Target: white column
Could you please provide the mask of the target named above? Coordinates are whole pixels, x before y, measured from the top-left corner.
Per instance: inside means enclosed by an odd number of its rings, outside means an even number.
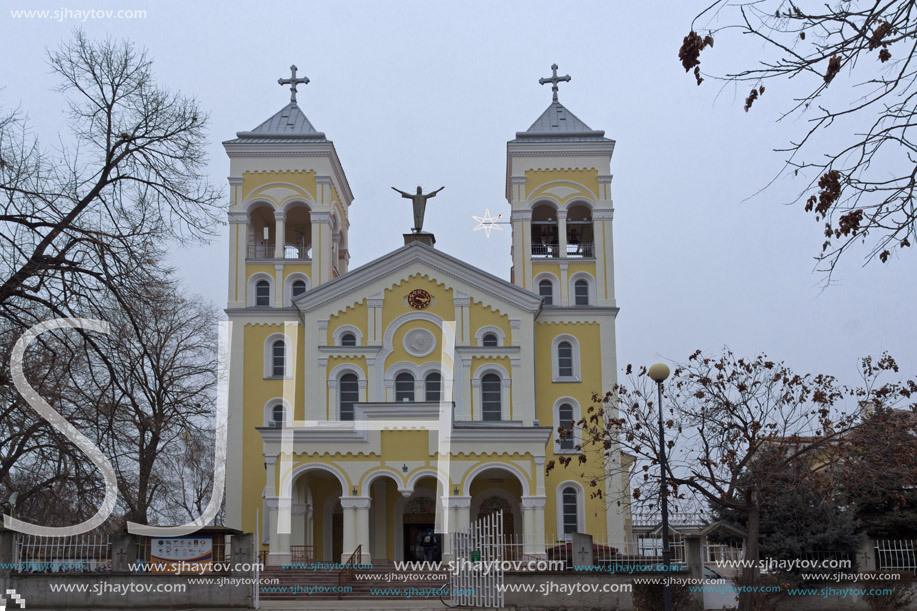
[[[568,263],[562,263],[559,265],[561,274],[560,281],[560,298],[562,306],[569,306],[573,304],[569,290],[568,273]]]
[[[285,229],[285,211],[279,210],[274,212],[275,224],[275,242],[274,257],[277,259],[284,259]]]
[[[312,231],[312,264],[313,286],[317,286],[331,279],[331,232],[330,228],[331,214],[327,212],[313,211],[311,215]]]
[[[363,563],[371,562],[369,534],[369,511],[371,503],[371,497],[341,497],[341,503],[344,514],[344,544],[341,562],[346,562],[354,552],[358,546],[362,546],[361,555],[356,561]],[[348,537],[348,530],[352,531]]]
[[[451,496],[451,502],[455,512],[455,530],[458,531],[468,528],[471,522],[470,515],[471,496]]]
[[[566,221],[567,217],[567,210],[563,209],[557,210],[558,229],[559,251],[559,257],[566,258],[567,254],[567,225]]]
[[[367,306],[367,334],[365,343],[369,346],[376,346],[381,345],[382,341],[383,330],[381,327],[381,314],[384,300],[380,293],[370,297],[366,300]]]
[[[613,211],[610,201],[605,203],[610,209],[593,211],[593,230],[595,237],[595,248],[597,283],[597,305],[604,306],[615,306],[614,268],[613,245]]]
[[[520,499],[523,512],[523,526],[524,554],[542,557],[546,556],[545,545],[544,512],[546,496],[525,496]]]
[[[230,212],[228,216],[229,228],[229,254],[228,277],[228,304],[229,308],[244,307],[246,279],[244,275],[244,262],[247,251],[248,214],[243,212]]]
[[[271,531],[269,555],[270,559],[270,564],[275,565],[291,562],[290,545],[290,533],[278,533],[278,515],[281,508],[287,509],[291,507],[291,499],[279,497],[267,498],[267,504],[270,511],[270,525]]]
[[[450,534],[458,531],[457,506],[469,497],[442,496],[442,509],[444,513],[444,518],[445,532],[443,533],[442,548],[442,561],[447,562],[452,559],[451,540]]]
[[[377,485],[375,488],[375,501],[373,508],[373,523],[374,527],[373,546],[371,551],[373,559],[385,560],[387,551],[387,543],[386,534],[388,522],[386,512],[387,505],[386,500],[386,485]]]
[[[278,493],[275,482],[276,476],[276,467],[277,455],[273,456],[264,456],[264,460],[266,472],[266,483],[264,491],[265,497],[272,497],[277,496]]]
[[[283,276],[284,265],[279,263],[275,265],[274,297],[274,307],[280,308],[284,306],[283,297],[283,291],[284,287]]]
[[[342,508],[342,555],[340,560],[341,564],[349,559],[356,547],[355,516],[355,509],[351,501],[353,497],[345,497],[341,496],[340,500]]]
[[[532,247],[531,238],[531,222],[532,214],[530,210],[513,210],[511,217],[513,232],[513,253],[514,275],[514,284],[527,289],[531,288],[531,251]]]
[[[454,309],[454,316],[457,327],[457,336],[454,343],[459,346],[469,346],[471,341],[470,316],[469,312],[471,300],[469,296],[455,290],[455,295],[453,299]]]
[[[308,503],[306,507],[305,520],[305,545],[314,546],[314,509],[311,503]]]

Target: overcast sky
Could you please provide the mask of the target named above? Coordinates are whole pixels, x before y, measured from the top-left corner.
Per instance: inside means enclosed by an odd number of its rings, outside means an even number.
[[[716,350],[726,344],[739,354],[764,352],[800,371],[830,372],[849,384],[857,382],[857,358],[889,349],[909,376],[917,372],[917,333],[914,328],[914,255],[862,268],[864,251],[850,253],[835,275],[836,285],[824,290],[813,259],[822,241],[820,225],[798,205],[787,206],[799,185],[783,179],[758,196],[749,198],[778,172],[782,158],[773,151],[805,124],[798,120],[775,126],[774,120],[787,105],[778,88],[770,88],[749,114],[741,108],[745,94],[707,82],[699,88],[677,61],[677,49],[701,3],[517,2],[232,2],[212,3],[128,1],[66,4],[14,0],[3,4],[12,9],[130,9],[147,11],[145,19],[13,19],[9,11],[0,12],[2,108],[22,107],[48,147],[67,129],[63,104],[47,66],[46,51],[69,39],[74,27],[82,26],[92,37],[121,36],[149,49],[160,84],[198,98],[210,115],[210,176],[223,186],[230,166],[220,143],[258,125],[288,102],[289,91],[276,84],[294,62],[313,82],[300,88],[299,103],[316,128],[333,140],[356,198],[350,210],[351,269],[400,246],[411,221],[410,204],[389,189],[446,188],[428,207],[424,228],[437,234],[437,247],[508,280],[510,232],[474,233],[472,215],[509,213],[505,197],[506,141],[529,126],[550,103],[550,87],[537,84],[555,61],[573,82],[561,84],[560,101],[593,129],[602,129],[617,142],[612,162],[619,363],[649,363],[659,358],[683,360],[696,348]],[[226,301],[227,245],[224,226],[221,237],[205,248],[174,251],[174,262],[189,287],[223,307]],[[719,40],[715,50],[739,62],[761,50],[749,43],[725,49]]]

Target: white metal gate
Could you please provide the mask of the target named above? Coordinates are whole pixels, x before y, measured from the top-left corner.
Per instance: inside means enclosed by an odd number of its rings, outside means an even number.
[[[501,511],[488,515],[471,523],[468,528],[458,532],[450,533],[451,548],[458,572],[453,577],[452,605],[462,607],[500,608],[504,605],[503,541],[503,515]]]

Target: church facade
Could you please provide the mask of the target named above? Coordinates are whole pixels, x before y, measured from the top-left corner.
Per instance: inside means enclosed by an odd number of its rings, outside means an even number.
[[[231,323],[226,525],[260,534],[263,547],[273,559],[312,558],[336,562],[348,560],[359,549],[359,561],[419,559],[419,541],[436,538],[436,557],[449,557],[448,538],[438,533],[463,528],[480,516],[502,509],[504,532],[524,542],[526,554],[543,555],[546,544],[582,531],[610,540],[623,539],[630,518],[615,505],[625,484],[618,476],[580,477],[578,468],[546,468],[559,458],[582,453],[574,422],[587,415],[594,393],[607,391],[616,383],[613,218],[610,165],[615,143],[577,118],[558,101],[555,66],[552,102],[531,127],[507,143],[506,192],[513,232],[509,280],[498,278],[436,248],[432,234],[420,231],[404,234],[405,246],[351,270],[347,233],[360,214],[333,142],[314,128],[296,101],[297,75],[283,81],[293,88],[292,102],[259,126],[224,143],[230,164],[228,319]]]

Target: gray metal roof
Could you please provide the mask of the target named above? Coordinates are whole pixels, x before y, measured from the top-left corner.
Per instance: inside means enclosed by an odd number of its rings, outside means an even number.
[[[526,132],[516,132],[516,141],[531,141],[538,142],[561,141],[605,141],[603,130],[593,130],[560,103],[555,101],[536,120]]]
[[[237,132],[237,139],[228,141],[230,143],[248,142],[253,143],[293,142],[299,141],[308,142],[329,142],[323,132],[318,132],[295,102],[291,102],[270,118],[249,132]]]

